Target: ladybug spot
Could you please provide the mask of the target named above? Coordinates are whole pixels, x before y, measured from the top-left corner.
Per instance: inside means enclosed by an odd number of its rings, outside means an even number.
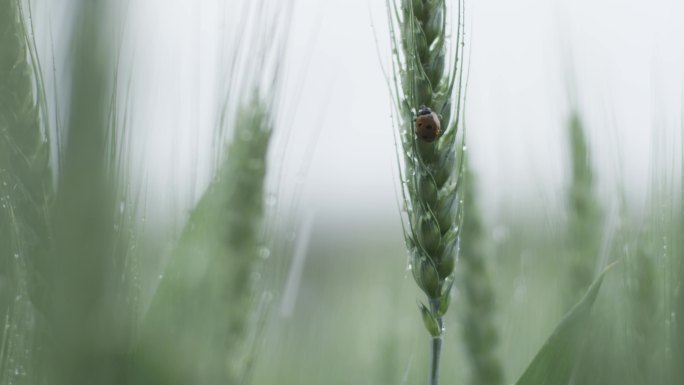
[[[422,127],[422,123],[418,123],[418,127]]]
[[[433,126],[432,125],[428,125],[427,128],[428,130],[432,130],[433,128]]]

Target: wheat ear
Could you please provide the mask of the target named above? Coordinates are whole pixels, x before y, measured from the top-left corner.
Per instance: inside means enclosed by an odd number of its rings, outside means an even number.
[[[602,218],[600,206],[596,197],[589,145],[586,135],[586,131],[578,112],[573,112],[568,123],[568,127],[572,172],[572,179],[569,187],[568,196],[570,209],[569,218],[569,242],[572,246],[569,270],[568,294],[565,299],[568,308],[578,301],[593,281],[600,247],[602,230]]]
[[[456,37],[450,38],[447,0],[387,0],[393,48],[395,108],[401,146],[399,159],[403,198],[406,209],[405,239],[410,258],[410,265],[416,282],[428,299],[428,305],[420,304],[424,323],[431,336],[431,360],[428,383],[434,385],[439,382],[439,361],[443,330],[442,319],[449,305],[462,216],[462,206],[459,189],[462,178],[462,152],[457,140],[460,125],[463,77],[463,5],[458,1]],[[441,136],[430,142],[422,140],[415,133],[414,122],[420,106],[426,106],[438,116],[443,125]]]
[[[498,335],[494,321],[495,298],[487,267],[487,262],[483,249],[483,229],[478,208],[474,185],[473,174],[467,165],[465,178],[467,182],[464,186],[464,201],[468,204],[468,209],[464,214],[462,237],[462,247],[459,254],[460,258],[460,270],[458,276],[458,286],[463,290],[464,308],[462,320],[464,345],[471,365],[469,383],[473,385],[501,385],[503,382],[502,367],[495,352],[498,341]]]
[[[16,0],[2,0],[0,4],[0,283],[0,323],[3,327],[0,337],[0,384],[33,384],[41,382],[38,363],[35,358],[38,347],[38,336],[45,325],[39,321],[34,305],[40,303],[44,293],[39,287],[35,268],[49,250],[49,232],[47,210],[52,194],[51,172],[49,164],[49,142],[42,130],[41,104],[42,84],[32,38],[28,26],[24,23],[20,2]]]
[[[193,210],[170,261],[144,321],[134,357],[135,370],[131,383],[136,384],[242,384],[250,368],[249,347],[245,345],[247,336],[251,330],[250,320],[254,293],[251,277],[259,257],[263,211],[263,194],[267,151],[272,131],[269,110],[259,98],[249,99],[239,111],[232,140],[210,186]]]

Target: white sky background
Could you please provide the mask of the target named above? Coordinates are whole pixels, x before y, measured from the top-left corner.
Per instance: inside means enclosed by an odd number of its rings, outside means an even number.
[[[542,210],[562,204],[567,171],[567,156],[564,125],[569,105],[566,76],[573,67],[579,104],[588,125],[604,198],[610,199],[622,178],[633,201],[641,205],[651,172],[652,148],[656,142],[657,154],[670,165],[672,153],[681,154],[681,127],[684,62],[684,3],[680,0],[468,0],[467,11],[472,28],[466,41],[472,52],[467,108],[468,149],[481,186],[481,205],[491,217],[525,202],[544,202],[533,206]],[[289,49],[287,53],[283,99],[272,169],[276,171],[283,160],[282,189],[300,185],[305,205],[323,216],[339,216],[347,219],[397,215],[394,186],[397,182],[389,93],[380,67],[390,62],[384,0],[295,0]],[[210,163],[206,153],[217,105],[217,75],[221,74],[221,33],[235,25],[234,0],[130,0],[129,30],[136,44],[132,127],[141,138],[139,168],[148,172],[150,205],[190,204],[187,192],[180,187],[195,179],[200,188],[206,183],[207,171],[190,178],[191,170],[204,169]],[[59,15],[62,1],[47,3],[53,15]],[[308,177],[298,178],[304,164]],[[306,152],[315,138],[314,154]],[[287,146],[283,146],[285,132],[289,132]]]

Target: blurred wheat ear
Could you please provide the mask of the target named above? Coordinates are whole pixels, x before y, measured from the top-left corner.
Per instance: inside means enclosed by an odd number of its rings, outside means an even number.
[[[48,220],[48,208],[52,198],[52,182],[49,161],[49,142],[43,131],[40,105],[42,85],[29,28],[24,23],[19,1],[3,0],[0,4],[0,324],[2,328],[0,335],[0,384],[34,384],[39,382],[38,363],[34,358],[39,346],[38,337],[45,326],[39,319],[33,304],[46,295],[40,287],[35,270],[36,265],[45,260],[50,244]]]
[[[111,79],[114,71],[110,48],[100,22],[105,19],[104,2],[83,1],[76,4],[71,55],[69,61],[72,72],[68,104],[70,108],[65,134],[66,140],[60,153],[57,188],[53,187],[49,156],[46,115],[42,79],[31,36],[22,20],[18,1],[2,1],[0,70],[1,123],[0,152],[3,206],[2,232],[11,235],[7,243],[0,245],[0,254],[12,277],[13,304],[2,309],[12,334],[3,336],[2,370],[15,376],[6,383],[41,383],[48,381],[55,384],[118,383],[127,346],[128,338],[122,272],[127,249],[113,247],[122,242],[118,193],[125,190],[119,186],[118,167],[112,152],[116,146],[113,131]]]
[[[449,306],[462,215],[462,207],[460,187],[463,173],[463,160],[457,138],[460,125],[461,102],[463,98],[463,13],[461,1],[451,13],[451,3],[444,0],[387,0],[394,61],[394,91],[396,118],[401,146],[399,158],[403,197],[408,219],[404,230],[406,243],[411,260],[411,269],[416,282],[428,299],[428,304],[420,306],[426,328],[431,335],[431,362],[428,382],[432,385],[439,383],[439,362],[443,329],[442,318]],[[414,120],[419,107],[425,105],[438,114],[443,125],[441,135],[433,142],[422,141],[414,133]],[[453,26],[447,15],[456,14],[456,34],[452,37]]]
[[[569,217],[569,240],[570,250],[568,283],[564,300],[566,304],[565,308],[569,308],[580,299],[593,280],[600,250],[602,234],[602,213],[596,195],[590,150],[585,127],[578,112],[574,110],[567,125],[568,129],[572,171],[572,178],[569,185],[568,198],[570,210]]]
[[[266,157],[271,134],[271,119],[268,108],[259,97],[255,96],[241,107],[236,120],[233,138],[211,184],[194,209],[172,256],[143,324],[139,341],[133,358],[135,367],[133,384],[242,384],[251,367],[247,337],[254,325],[249,323],[253,313],[254,291],[251,279],[259,254],[263,207],[264,180],[266,172]]]
[[[488,272],[487,259],[483,251],[483,230],[476,198],[475,187],[472,173],[469,166],[466,166],[465,178],[467,182],[464,187],[464,201],[468,206],[468,210],[464,214],[459,266],[460,270],[457,275],[457,284],[463,291],[464,303],[462,307],[463,336],[464,344],[470,364],[470,385],[499,385],[503,383],[503,375],[501,365],[495,351],[498,344],[498,334],[494,321],[495,295]]]
[[[57,196],[51,220],[54,231],[54,254],[45,265],[51,292],[47,315],[51,330],[50,362],[55,384],[117,384],[121,383],[126,354],[129,348],[131,319],[126,301],[128,291],[125,266],[129,251],[127,247],[121,247],[122,232],[128,231],[121,227],[122,202],[118,193],[125,190],[119,177],[121,173],[117,149],[116,105],[114,80],[116,68],[115,43],[111,38],[111,2],[83,0],[76,3],[69,62],[71,72],[69,106],[64,145],[60,153]]]
[[[675,316],[674,325],[674,336],[673,340],[674,352],[670,365],[671,367],[669,375],[672,379],[684,379],[684,365],[680,365],[684,360],[684,290],[680,289],[684,286],[684,185],[684,175],[682,175],[682,190],[680,190],[680,206],[677,214],[678,236],[674,238],[675,246],[675,266],[676,268],[675,273],[678,277],[674,283],[679,289],[674,297],[673,312]],[[682,169],[684,172],[684,154],[682,154]]]

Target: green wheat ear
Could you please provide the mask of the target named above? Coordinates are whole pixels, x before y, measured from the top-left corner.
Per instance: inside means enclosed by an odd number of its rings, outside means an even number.
[[[570,207],[569,220],[569,243],[572,249],[569,261],[568,294],[565,299],[568,308],[578,300],[593,280],[601,242],[602,228],[602,215],[600,205],[596,196],[589,143],[586,136],[586,130],[579,113],[575,111],[571,116],[568,123],[569,139],[572,169],[572,178],[568,193],[568,202]]]
[[[460,265],[461,269],[458,274],[458,285],[463,291],[464,309],[462,317],[464,345],[471,365],[470,375],[471,379],[469,383],[475,385],[499,385],[503,383],[503,375],[501,365],[495,352],[498,344],[498,334],[494,320],[495,301],[494,292],[487,268],[487,259],[483,251],[483,228],[480,216],[472,173],[470,167],[466,166],[466,176],[467,182],[464,188],[464,200],[468,205],[468,209],[464,215],[462,235],[462,247],[460,253]]]
[[[463,98],[463,66],[464,40],[462,17],[462,2],[458,3],[455,37],[450,38],[447,0],[387,0],[393,48],[395,110],[401,145],[400,168],[403,198],[407,214],[404,234],[415,281],[428,298],[428,305],[420,305],[426,328],[433,337],[432,354],[433,360],[430,372],[430,384],[438,383],[438,364],[443,329],[442,318],[449,306],[462,216],[462,207],[460,187],[463,173],[462,150],[457,138],[461,124],[461,102]],[[443,134],[433,142],[425,142],[415,136],[414,121],[417,110],[424,104],[440,116]]]
[[[38,365],[34,357],[37,350],[39,328],[44,326],[38,319],[33,303],[42,296],[36,288],[35,266],[49,250],[49,234],[47,208],[52,197],[52,188],[48,138],[43,134],[40,103],[42,87],[32,39],[27,25],[23,22],[19,1],[3,0],[0,4],[0,328],[0,383],[21,385],[39,383]]]
[[[117,69],[114,52],[117,38],[111,27],[113,3],[102,0],[80,0],[75,2],[71,36],[69,92],[65,94],[68,106],[63,145],[60,150],[57,192],[51,215],[54,244],[53,253],[44,265],[44,274],[50,290],[46,316],[50,327],[49,346],[46,365],[50,374],[50,383],[75,385],[86,384],[120,384],[131,336],[129,307],[126,302],[129,283],[125,267],[131,249],[125,233],[131,229],[120,227],[122,210],[121,192],[126,190],[122,174],[123,152],[115,138],[122,136],[121,127],[116,124],[117,104],[114,79]]]
[[[134,358],[133,384],[241,384],[248,373],[250,366],[246,337],[253,326],[248,323],[252,315],[253,285],[250,279],[259,255],[263,210],[264,180],[266,172],[266,157],[272,131],[269,108],[256,96],[241,108],[236,119],[233,138],[211,184],[194,209],[172,256],[142,327],[140,339]]]

